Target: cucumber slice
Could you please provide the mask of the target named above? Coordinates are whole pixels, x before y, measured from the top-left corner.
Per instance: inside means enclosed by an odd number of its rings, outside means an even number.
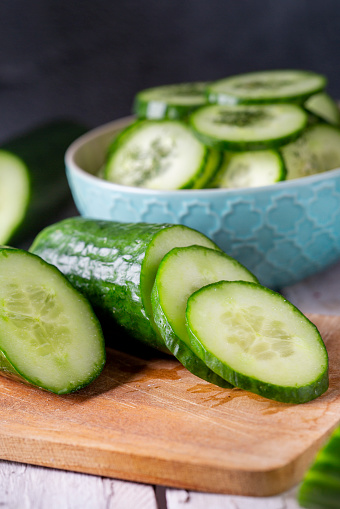
[[[22,222],[25,216],[30,197],[30,181],[29,172],[26,166],[21,159],[6,151],[0,149],[0,244],[6,243],[13,235],[17,228]]]
[[[336,126],[340,126],[340,110],[338,104],[334,101],[332,97],[325,92],[321,92],[312,96],[303,104],[306,110],[314,115],[319,119],[327,122]]]
[[[232,282],[223,281],[209,285],[194,293],[188,300],[186,316],[190,341],[189,347],[215,372],[234,385],[274,400],[290,403],[302,403],[314,399],[328,389],[328,361],[326,348],[316,327],[296,308],[279,294],[257,284],[242,281]]]
[[[0,185],[1,191],[0,208],[1,212],[0,223],[0,243],[17,246],[30,237],[36,234],[45,226],[50,223],[51,218],[59,211],[61,206],[72,199],[65,172],[64,156],[67,148],[74,140],[86,132],[86,128],[82,125],[69,120],[57,120],[42,125],[13,138],[2,144],[0,148],[8,154],[12,155],[12,167],[16,166],[12,176],[21,174],[21,183],[17,182],[17,193],[13,196],[13,188],[3,187],[10,183],[5,165],[1,170]],[[8,164],[9,156],[1,156],[0,165]],[[27,178],[29,178],[29,195],[27,187]],[[6,172],[6,182],[2,181]],[[11,226],[5,226],[8,220]],[[15,218],[14,210],[18,210]],[[6,206],[8,213],[4,213]],[[13,213],[13,220],[9,217]]]
[[[30,249],[34,253],[56,266],[63,272],[75,288],[81,291],[89,300],[102,320],[109,323],[110,327],[117,323],[137,339],[157,349],[168,352],[153,320],[151,301],[151,293],[158,266],[164,255],[174,247],[178,247],[196,244],[219,250],[217,246],[203,234],[182,225],[134,223],[117,223],[76,217],[67,219],[46,228],[37,236]],[[120,345],[115,343],[115,336],[111,331],[112,342],[118,349]],[[121,341],[119,333],[116,340]]]
[[[318,453],[312,465],[306,473],[298,491],[298,501],[301,506],[310,509],[338,509],[340,498],[340,426],[332,434],[323,448]]]
[[[277,151],[271,150],[257,150],[259,151],[236,152],[225,152],[223,162],[213,182],[211,187],[226,188],[233,188],[256,187],[268,185],[284,180],[286,176],[286,169],[282,157]]]
[[[308,119],[307,113],[298,106],[290,104],[276,104],[272,105],[253,105],[227,106],[213,105],[204,107],[197,110],[191,115],[189,121],[197,136],[203,143],[221,150],[252,150],[263,149],[280,146],[296,138],[305,127]]]
[[[100,325],[87,300],[73,288],[64,276],[55,268],[38,257],[23,250],[1,247],[0,252],[0,372],[6,376],[28,383],[58,394],[68,393],[79,389],[88,384],[98,376],[105,364],[105,352],[104,341]]]
[[[186,325],[185,313],[188,297],[196,290],[210,283],[222,280],[242,280],[258,282],[256,278],[243,266],[232,258],[221,252],[199,246],[192,246],[188,247],[175,248],[165,255],[159,266],[151,296],[154,318],[160,332],[167,347],[185,367],[195,375],[218,385],[222,383],[214,381],[211,370],[193,353],[189,346],[189,340]]]
[[[326,171],[340,167],[340,129],[326,124],[317,124],[307,128],[297,140],[281,148],[282,153],[287,171],[287,180],[303,177]]]
[[[223,104],[252,104],[282,102],[303,102],[311,95],[323,90],[327,83],[325,76],[313,72],[300,70],[271,70],[248,73],[229,77],[217,81],[208,86],[207,93],[209,102]]]
[[[106,167],[105,178],[110,181],[123,185],[157,189],[175,189],[190,188],[194,186],[195,182],[204,172],[209,153],[208,149],[195,137],[188,126],[178,121],[158,121],[147,120],[137,122],[127,128],[116,138],[111,147]]]
[[[204,170],[202,174],[196,178],[192,188],[195,189],[200,189],[210,187],[210,183],[214,180],[220,168],[223,161],[223,153],[224,152],[212,149],[209,151],[209,155]]]
[[[150,88],[140,91],[135,98],[133,108],[134,113],[140,118],[157,119],[179,119],[184,118],[198,107],[204,105],[207,101],[205,93],[208,82],[194,82],[192,83],[184,83],[168,85]]]

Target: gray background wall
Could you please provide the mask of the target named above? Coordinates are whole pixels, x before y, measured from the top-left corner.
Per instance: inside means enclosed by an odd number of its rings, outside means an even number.
[[[330,93],[340,99],[340,0],[84,0],[0,0],[0,141],[37,123],[59,116],[68,116],[84,121],[91,127],[129,114],[134,94],[139,89],[149,86],[174,82],[197,80],[214,80],[231,74],[253,70],[273,68],[301,68],[314,70],[328,75]]]

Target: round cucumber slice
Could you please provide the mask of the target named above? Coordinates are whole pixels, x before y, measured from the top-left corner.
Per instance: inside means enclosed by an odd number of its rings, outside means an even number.
[[[16,156],[4,150],[0,150],[0,244],[4,244],[10,239],[17,228],[23,222],[30,198],[30,181],[29,172],[25,164]]]
[[[242,281],[232,282],[223,281],[209,285],[194,293],[188,300],[186,315],[191,348],[212,370],[234,385],[274,400],[290,403],[303,403],[318,397],[328,389],[328,360],[326,348],[316,327],[296,308],[279,294],[257,284]]]
[[[37,256],[22,250],[9,248],[0,248],[0,370],[2,374],[59,394],[69,393],[85,386],[95,379],[103,368],[105,361],[105,353],[104,340],[100,325],[87,300],[77,291],[70,284],[60,271]]]
[[[318,453],[311,467],[308,469],[300,486],[298,494],[298,501],[301,507],[312,509],[338,509],[340,498],[340,427],[338,427],[331,435],[327,442]]]
[[[188,298],[195,291],[205,285],[222,280],[242,280],[258,282],[255,276],[237,261],[222,252],[199,246],[188,246],[190,247],[175,248],[165,255],[159,266],[153,288],[151,297],[154,319],[167,347],[188,370],[199,377],[221,386],[231,386],[227,383],[221,384],[221,378],[210,370],[193,352],[189,346],[190,342],[186,328],[185,312]]]
[[[252,104],[282,102],[302,102],[311,95],[323,90],[327,83],[325,76],[313,72],[300,70],[271,70],[248,73],[229,77],[217,81],[208,86],[207,91],[209,102],[221,104]]]
[[[305,111],[298,106],[290,104],[276,104],[272,105],[253,105],[227,106],[213,105],[204,107],[197,110],[190,116],[190,123],[196,134],[203,143],[221,150],[252,150],[263,149],[280,146],[296,138],[306,126],[308,117]]]
[[[293,142],[281,148],[282,153],[287,171],[287,180],[303,177],[326,171],[340,167],[340,129],[326,124],[318,124],[306,128],[299,138]]]
[[[109,181],[124,185],[156,189],[175,189],[190,188],[194,186],[196,179],[201,177],[204,172],[209,153],[208,148],[195,137],[188,126],[178,121],[160,121],[144,120],[136,123],[124,130],[112,144],[105,171],[105,178]]]
[[[146,89],[139,92],[135,98],[133,108],[134,113],[140,118],[157,119],[179,119],[184,118],[190,113],[198,107],[204,105],[207,101],[205,93],[208,82],[194,82],[190,83],[184,83],[160,86]]]
[[[338,126],[340,125],[340,110],[338,105],[331,96],[330,96],[325,92],[321,92],[312,96],[303,104],[306,110],[314,115],[319,119],[327,122],[333,125]]]
[[[211,187],[226,188],[235,188],[256,187],[268,185],[284,180],[286,175],[286,169],[282,157],[277,151],[271,150],[257,150],[259,151],[235,152],[225,152],[223,161]]]

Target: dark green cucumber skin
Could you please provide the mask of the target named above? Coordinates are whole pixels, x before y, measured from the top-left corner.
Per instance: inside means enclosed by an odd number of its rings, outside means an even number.
[[[45,228],[36,238],[29,250],[38,255],[48,262],[54,265],[67,277],[71,284],[88,298],[99,316],[110,323],[118,324],[134,337],[148,345],[168,353],[163,341],[153,328],[143,306],[140,285],[141,267],[148,246],[154,237],[160,230],[173,226],[169,224],[118,223],[74,217],[70,218]]]
[[[85,126],[69,120],[57,120],[38,127],[31,131],[14,138],[2,144],[0,148],[9,152],[21,159],[28,169],[30,178],[30,197],[24,220],[19,226],[7,242],[14,246],[19,246],[22,241],[38,233],[40,229],[47,225],[53,216],[67,201],[71,201],[71,194],[66,177],[64,159],[65,152],[72,142],[88,130]]]
[[[145,101],[137,95],[133,105],[133,113],[140,119],[147,119],[154,120],[158,119],[171,120],[181,120],[185,121],[189,115],[199,107],[203,105],[192,106],[176,105],[169,104],[163,103],[163,107],[162,111],[156,116],[150,113],[150,101]]]
[[[75,392],[87,386],[95,380],[100,374],[104,368],[106,360],[106,354],[104,337],[102,331],[101,325],[94,312],[89,301],[82,295],[78,295],[78,299],[82,299],[89,311],[92,315],[92,319],[95,324],[101,340],[102,354],[102,362],[98,366],[96,371],[92,373],[86,381],[71,388],[66,388],[62,391],[56,391],[47,386],[42,383],[37,383],[33,381],[15,366],[8,357],[6,352],[2,349],[0,343],[0,371],[1,375],[14,380],[57,394],[67,394]],[[0,246],[0,256],[10,256],[12,252],[24,256],[31,256],[38,258],[34,253],[29,253],[24,250],[10,247]],[[78,293],[63,274],[59,271],[57,267],[50,265],[49,267],[50,271],[58,272],[59,277],[63,279],[65,284],[75,293]],[[39,257],[39,262],[44,265],[46,265],[45,261]]]
[[[332,434],[324,447],[320,450],[315,459],[313,464],[307,472],[300,486],[298,494],[298,501],[301,506],[310,509],[338,509],[340,506],[340,428],[338,427]]]
[[[191,340],[190,345],[194,353],[213,371],[233,385],[266,398],[277,401],[294,404],[307,402],[317,398],[327,390],[329,385],[328,370],[328,365],[322,374],[310,384],[300,387],[284,387],[266,382],[262,382],[252,377],[244,375],[234,370],[221,361],[200,342],[199,338],[195,336],[192,330],[188,327],[189,336]],[[254,286],[260,286],[255,283],[239,281],[238,284]],[[205,287],[221,285],[227,283],[222,281]],[[310,323],[313,328],[317,330],[316,326],[306,318]],[[273,290],[266,289],[269,293],[276,294]],[[187,311],[190,306],[190,297],[188,302]]]
[[[232,388],[233,386],[214,372],[179,338],[175,335],[161,307],[162,306],[153,306],[154,319],[156,324],[161,332],[164,342],[169,350],[182,364],[185,368],[193,374],[202,379],[223,388]],[[157,285],[155,282],[152,293],[154,301],[157,301],[158,292]]]

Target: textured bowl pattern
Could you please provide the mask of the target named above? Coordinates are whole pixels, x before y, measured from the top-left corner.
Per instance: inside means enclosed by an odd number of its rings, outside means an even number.
[[[164,222],[185,224],[202,232],[212,239],[228,254],[236,258],[257,276],[262,284],[275,289],[292,284],[314,273],[322,270],[340,258],[340,169],[313,176],[254,189],[159,191],[119,186],[105,181],[92,175],[102,164],[109,141],[122,126],[121,122],[115,122],[87,134],[72,145],[66,155],[66,170],[75,203],[82,216],[126,222]]]

